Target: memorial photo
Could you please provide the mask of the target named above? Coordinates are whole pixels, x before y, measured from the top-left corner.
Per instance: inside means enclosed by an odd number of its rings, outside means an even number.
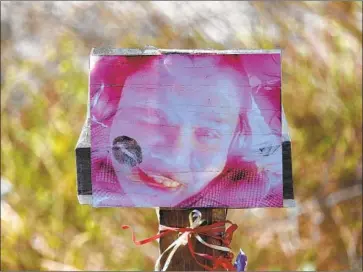
[[[93,206],[160,207],[223,207],[230,208],[283,207],[281,97],[281,77],[280,50],[271,50],[271,52],[244,52],[231,54],[205,53],[196,54],[183,52],[168,54],[133,56],[121,55],[91,56],[90,87],[91,149]]]

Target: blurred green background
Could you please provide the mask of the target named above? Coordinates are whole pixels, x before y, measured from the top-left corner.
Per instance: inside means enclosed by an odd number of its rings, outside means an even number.
[[[94,208],[78,204],[76,190],[75,146],[86,116],[88,76],[88,59],[91,48],[103,46],[132,48],[150,45],[163,48],[268,49],[283,48],[283,101],[292,140],[294,184],[298,207],[294,209],[268,209],[230,210],[228,218],[239,225],[232,244],[235,253],[241,247],[249,257],[248,270],[361,270],[362,238],[362,2],[120,2],[9,2],[1,1],[1,264],[1,270],[151,270],[159,253],[157,242],[138,247],[131,242],[130,231],[121,231],[120,224],[133,225],[140,239],[154,235],[159,227],[154,209]]]

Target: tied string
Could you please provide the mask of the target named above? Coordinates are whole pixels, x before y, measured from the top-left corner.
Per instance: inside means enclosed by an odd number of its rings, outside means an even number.
[[[210,271],[222,268],[228,271],[234,271],[237,269],[233,266],[232,262],[234,255],[230,249],[230,245],[234,231],[239,227],[228,220],[217,222],[210,225],[201,225],[207,221],[203,219],[200,211],[194,209],[189,215],[189,227],[181,228],[171,227],[160,225],[160,230],[159,234],[137,242],[134,231],[132,229],[132,239],[135,245],[142,245],[153,241],[170,234],[176,232],[180,235],[158,258],[155,265],[155,270],[160,271],[160,262],[163,256],[170,252],[161,271],[166,271],[175,253],[179,247],[188,245],[189,250],[196,263],[205,269]],[[224,255],[216,257],[209,254],[199,253],[194,250],[191,240],[192,236],[193,236],[201,243],[207,247],[225,252]],[[222,242],[222,246],[210,244],[203,239],[200,235],[213,238]],[[210,261],[214,265],[210,266],[206,265],[197,260],[197,256]],[[129,229],[130,227],[123,224],[122,229]],[[221,231],[225,234],[221,237],[220,235]]]

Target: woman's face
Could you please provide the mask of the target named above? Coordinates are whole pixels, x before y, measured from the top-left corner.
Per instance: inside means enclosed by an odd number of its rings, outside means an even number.
[[[237,95],[238,90],[228,72],[221,69],[204,60],[203,67],[194,67],[198,64],[186,57],[175,56],[155,61],[152,65],[139,71],[128,78],[123,86],[122,95],[112,124],[110,136],[110,144],[119,136],[126,136],[135,140],[141,148],[142,156],[141,163],[135,166],[125,166],[114,158],[112,162],[121,187],[137,206],[173,206],[200,191],[214,178],[221,173],[225,165],[230,144],[233,138],[238,120],[240,102]]]

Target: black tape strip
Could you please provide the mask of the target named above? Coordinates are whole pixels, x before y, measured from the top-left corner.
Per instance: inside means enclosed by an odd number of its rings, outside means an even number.
[[[90,121],[88,118],[84,126],[83,126],[81,134],[77,143],[75,152],[76,154],[76,158],[77,180],[77,187],[78,195],[92,195],[91,169],[91,159],[90,136]]]
[[[291,143],[290,141],[286,141],[282,143],[282,147],[283,165],[283,198],[286,199],[294,199],[293,183],[292,170],[292,166],[291,147]]]

